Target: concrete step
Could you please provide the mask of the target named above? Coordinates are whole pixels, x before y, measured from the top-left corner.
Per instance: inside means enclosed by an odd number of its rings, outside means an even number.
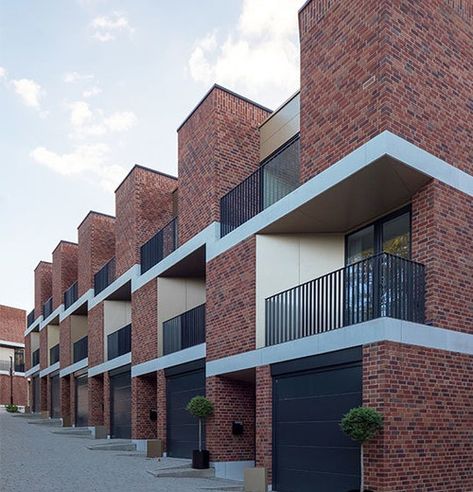
[[[36,419],[40,419],[42,418],[41,414],[27,413],[12,413],[11,416],[15,418],[21,418]]]
[[[87,448],[91,450],[106,451],[136,451],[136,445],[131,442],[132,441],[126,440],[113,439],[111,440],[102,440],[108,442],[103,442],[87,446]]]
[[[44,419],[37,419],[28,421],[28,424],[39,425],[58,426],[58,427],[62,426],[62,420],[60,419],[48,419],[42,418]]]
[[[215,478],[215,470],[212,468],[202,470],[194,469],[188,466],[184,467],[180,467],[161,469],[147,472],[158,478],[166,478],[170,477],[181,478]]]
[[[92,434],[91,430],[85,427],[81,428],[81,427],[74,428],[70,427],[72,428],[63,428],[59,430],[55,430],[51,431],[50,432],[54,434],[60,434],[72,436],[92,436]]]

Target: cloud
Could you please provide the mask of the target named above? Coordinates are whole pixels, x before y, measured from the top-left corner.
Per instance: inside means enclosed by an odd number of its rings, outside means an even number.
[[[67,83],[75,83],[94,79],[94,75],[90,74],[81,74],[77,72],[73,71],[75,72],[67,72],[64,76],[63,80]]]
[[[90,24],[90,28],[92,32],[92,37],[100,42],[107,42],[115,40],[118,35],[122,34],[126,34],[130,35],[133,34],[134,30],[130,25],[126,16],[115,11],[111,16],[102,16],[94,18]]]
[[[118,185],[125,175],[125,169],[118,165],[108,163],[111,151],[109,146],[103,143],[87,144],[76,146],[71,153],[60,154],[43,147],[38,147],[33,150],[30,155],[33,160],[39,164],[44,166],[63,176],[69,176],[80,175],[99,183],[106,191],[113,191]]]
[[[208,33],[196,42],[190,56],[188,64],[191,77],[196,81],[207,85],[217,82],[245,92],[256,98],[264,99],[267,104],[278,104],[285,98],[299,88],[299,70],[298,21],[297,16],[298,8],[302,6],[304,0],[244,0],[242,10],[236,27],[222,35],[215,31]]]
[[[44,92],[39,84],[33,80],[29,79],[21,79],[17,80],[12,80],[11,83],[14,89],[17,94],[21,99],[26,106],[32,107],[39,110],[40,108],[40,100],[44,93]]]
[[[104,123],[107,128],[112,132],[119,132],[126,131],[130,129],[136,125],[137,121],[136,115],[132,112],[115,112],[108,117],[104,119]]]
[[[71,103],[70,108],[71,109],[70,120],[71,124],[75,127],[82,127],[85,123],[90,122],[93,118],[93,114],[89,107],[88,103],[81,101],[78,101]]]
[[[94,86],[90,88],[85,90],[82,92],[82,96],[85,98],[89,98],[97,95],[103,92],[101,88],[97,86]]]
[[[6,78],[7,71],[6,70],[4,67],[0,66],[0,79]]]

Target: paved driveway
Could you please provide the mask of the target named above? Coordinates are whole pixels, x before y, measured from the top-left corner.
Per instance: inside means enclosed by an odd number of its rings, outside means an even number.
[[[0,491],[5,492],[15,491],[44,492],[134,491],[184,492],[234,490],[235,482],[227,482],[213,479],[179,478],[156,478],[147,472],[157,469],[157,461],[140,455],[121,451],[90,451],[86,446],[95,442],[85,437],[60,435],[50,433],[58,427],[27,424],[28,419],[15,417],[0,410]]]

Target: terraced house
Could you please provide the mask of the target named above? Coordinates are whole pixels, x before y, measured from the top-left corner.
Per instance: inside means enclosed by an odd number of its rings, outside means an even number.
[[[365,404],[384,414],[384,432],[366,447],[364,461],[367,488],[378,491],[473,490],[473,452],[471,434],[473,419],[473,176],[473,8],[462,0],[353,0],[309,0],[299,12],[301,59],[300,91],[273,111],[215,84],[178,128],[178,178],[136,165],[116,191],[116,216],[90,212],[78,227],[78,244],[60,241],[50,263],[41,261],[35,271],[35,305],[25,333],[27,374],[32,377],[33,410],[64,418],[64,425],[105,426],[108,436],[132,438],[141,448],[148,439],[161,438],[168,456],[189,457],[198,440],[197,422],[183,408],[192,396],[205,393],[216,408],[205,429],[205,443],[218,476],[241,479],[245,467],[265,466],[273,491],[345,491],[358,488],[360,448],[341,433],[338,421],[347,410]]]

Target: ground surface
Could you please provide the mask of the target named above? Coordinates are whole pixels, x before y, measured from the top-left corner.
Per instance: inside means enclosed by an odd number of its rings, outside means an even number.
[[[32,492],[51,492],[134,491],[185,492],[234,490],[237,483],[212,479],[190,478],[157,478],[149,473],[157,470],[160,465],[155,459],[147,459],[142,455],[121,451],[92,451],[86,447],[97,442],[86,437],[60,435],[51,433],[59,427],[28,424],[28,418],[15,417],[4,412],[0,412],[0,492],[6,492],[21,490]]]

